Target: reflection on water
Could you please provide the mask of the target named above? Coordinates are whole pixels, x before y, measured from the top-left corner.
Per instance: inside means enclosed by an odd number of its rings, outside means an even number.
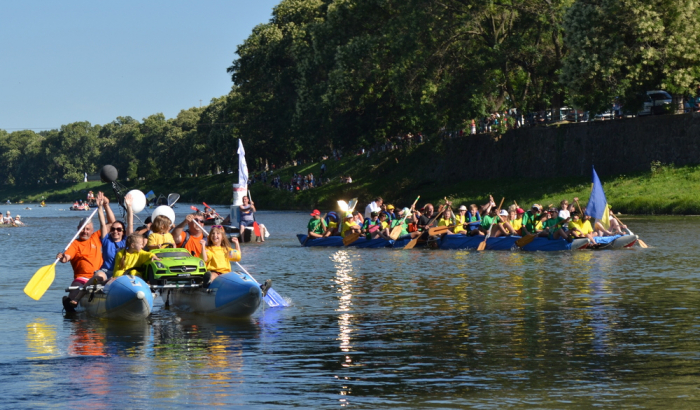
[[[700,219],[630,219],[652,249],[619,251],[542,253],[300,248],[291,234],[307,223],[308,213],[260,214],[275,234],[263,246],[244,245],[243,256],[246,267],[258,278],[273,278],[275,290],[296,302],[288,309],[262,309],[247,321],[212,320],[203,316],[167,310],[158,305],[149,321],[128,324],[77,317],[64,319],[59,312],[62,289],[71,278],[64,265],[57,268],[57,282],[40,302],[27,303],[20,291],[25,282],[15,272],[0,283],[0,318],[9,337],[1,341],[4,354],[0,363],[0,391],[10,407],[84,406],[110,408],[141,408],[155,403],[159,407],[239,406],[257,408],[331,408],[335,407],[386,408],[535,407],[539,408],[698,407],[697,376],[700,371],[700,306],[698,259],[700,244],[694,239],[662,236],[663,231],[695,231]],[[74,230],[74,218],[65,218],[70,224],[58,229]],[[0,259],[0,273],[9,270],[9,263]],[[22,278],[30,277],[37,267],[31,266]],[[54,246],[38,251],[55,255]],[[17,242],[5,241],[9,252]]]

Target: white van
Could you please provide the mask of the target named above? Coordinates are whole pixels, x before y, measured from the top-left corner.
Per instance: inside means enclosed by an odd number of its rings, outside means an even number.
[[[663,106],[668,105],[672,103],[672,96],[668,92],[661,90],[654,90],[650,91],[647,91],[643,105],[643,110],[638,112],[638,116],[648,115],[655,114],[659,114],[663,112]]]

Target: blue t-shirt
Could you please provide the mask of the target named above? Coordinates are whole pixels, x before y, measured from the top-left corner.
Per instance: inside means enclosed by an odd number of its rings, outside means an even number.
[[[114,265],[116,253],[121,249],[125,248],[126,243],[126,239],[122,239],[122,240],[118,242],[114,242],[108,233],[102,240],[102,246],[103,264],[100,269],[107,270],[114,270]]]

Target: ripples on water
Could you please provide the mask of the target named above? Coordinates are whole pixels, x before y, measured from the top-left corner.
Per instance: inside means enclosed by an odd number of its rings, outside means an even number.
[[[273,278],[273,287],[294,304],[287,309],[262,309],[249,320],[230,322],[164,309],[161,302],[148,322],[128,324],[84,318],[64,318],[60,313],[60,298],[71,277],[69,268],[59,265],[56,282],[40,302],[32,302],[21,291],[37,268],[49,263],[70,237],[78,216],[36,220],[32,227],[0,235],[3,257],[0,261],[0,313],[4,337],[0,338],[0,391],[7,407],[41,407],[86,405],[97,408],[179,407],[213,405],[256,407],[453,408],[538,407],[542,408],[643,407],[697,408],[698,341],[697,240],[662,236],[662,232],[692,231],[699,223],[693,218],[634,218],[629,221],[653,248],[624,251],[542,253],[300,248],[293,234],[304,227],[308,216],[298,213],[264,213],[259,216],[274,234],[264,246],[244,246],[244,263],[256,278]]]

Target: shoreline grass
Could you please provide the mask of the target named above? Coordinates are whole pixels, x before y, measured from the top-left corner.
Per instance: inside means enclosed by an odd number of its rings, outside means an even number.
[[[508,205],[516,201],[524,209],[536,202],[544,205],[557,204],[563,199],[571,200],[578,197],[582,206],[586,205],[590,194],[591,182],[590,177],[543,178],[519,178],[467,181],[433,181],[414,177],[425,164],[410,164],[415,171],[410,176],[404,174],[402,167],[412,159],[410,150],[375,153],[370,157],[350,156],[337,160],[325,160],[331,181],[323,186],[294,194],[266,186],[259,182],[250,186],[253,198],[260,209],[291,210],[306,210],[316,208],[336,209],[336,200],[358,197],[361,203],[369,202],[374,196],[382,196],[386,202],[399,206],[408,206],[420,194],[421,202],[436,202],[447,196],[457,205],[474,203],[483,204],[491,193],[498,202],[502,196]],[[700,165],[678,167],[653,162],[648,171],[621,175],[600,175],[608,201],[616,211],[628,214],[676,215],[700,215]],[[181,202],[229,204],[232,197],[232,184],[238,182],[236,173],[193,177],[172,177],[150,180],[120,181],[130,189],[153,190],[156,194],[181,193]],[[86,182],[12,187],[0,186],[0,199],[28,203],[39,202],[43,196],[47,202],[72,202],[78,199],[85,199],[88,190],[108,192],[113,197],[110,185],[98,181]],[[287,167],[274,173],[287,182],[295,172],[305,175],[312,172],[316,177],[320,176],[320,161]],[[340,175],[352,175],[353,184],[341,184]]]

